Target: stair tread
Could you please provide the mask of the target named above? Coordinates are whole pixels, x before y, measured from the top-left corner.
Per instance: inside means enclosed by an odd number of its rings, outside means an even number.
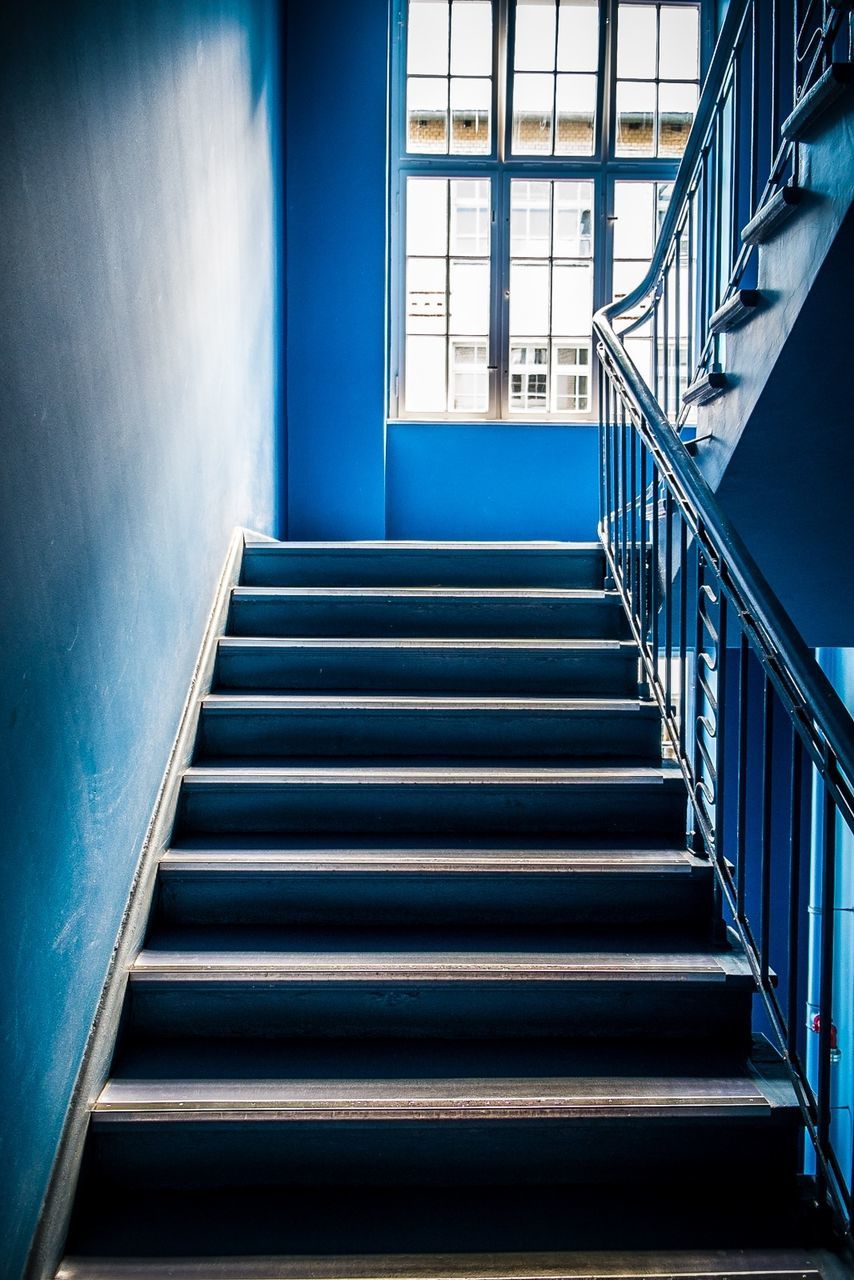
[[[508,550],[517,551],[523,555],[539,551],[580,552],[602,551],[602,544],[596,541],[522,540],[489,541],[483,540],[441,541],[411,539],[407,540],[287,541],[247,538],[245,544],[247,550],[277,553],[324,553],[329,551],[358,552],[369,550],[380,551],[412,549],[433,552],[449,552],[471,550],[482,552],[494,552],[498,555]]]
[[[56,1280],[669,1280],[670,1276],[696,1280],[742,1276],[766,1280],[810,1280],[814,1277],[843,1277],[846,1269],[836,1256],[822,1250],[722,1250],[704,1252],[600,1251],[592,1253],[561,1252],[464,1254],[414,1254],[322,1256],[298,1256],[160,1259],[66,1257],[63,1261]]]
[[[204,948],[169,949],[147,947],[139,953],[130,971],[134,979],[262,979],[266,981],[325,981],[348,982],[399,981],[434,982],[483,981],[650,981],[695,980],[752,984],[752,974],[746,958],[741,952],[638,952],[460,951],[337,951],[247,950]]]
[[[605,782],[623,785],[682,784],[681,774],[675,766],[651,766],[503,767],[369,766],[357,767],[249,766],[245,767],[191,766],[184,773],[184,781],[196,785],[221,785],[247,783],[288,783],[402,785],[470,784],[475,783],[493,786],[507,786],[536,783],[595,784]]]
[[[233,598],[238,600],[256,597],[263,599],[297,597],[301,598],[346,597],[392,598],[402,600],[432,599],[437,597],[470,600],[494,599],[499,601],[521,598],[546,602],[582,600],[608,600],[618,607],[620,599],[615,592],[594,588],[530,587],[412,586],[237,586],[232,589]]]
[[[174,848],[167,850],[160,862],[161,870],[169,874],[189,871],[238,872],[259,871],[292,872],[333,871],[400,872],[415,873],[435,871],[498,874],[562,873],[591,874],[689,874],[693,871],[710,869],[710,863],[686,850],[574,849],[480,849],[434,847],[430,848],[319,849],[223,849],[193,850]]]
[[[204,711],[223,712],[238,710],[267,711],[307,710],[402,711],[456,711],[469,713],[474,711],[537,712],[566,712],[625,715],[641,714],[656,719],[659,714],[656,704],[647,700],[616,697],[538,697],[469,695],[426,695],[412,694],[393,696],[386,694],[302,694],[290,693],[236,694],[212,693],[203,698]]]
[[[117,1115],[161,1114],[186,1121],[212,1112],[237,1118],[243,1114],[274,1113],[281,1118],[347,1120],[452,1120],[462,1118],[499,1119],[509,1115],[532,1119],[568,1116],[654,1115],[675,1109],[680,1113],[727,1114],[748,1108],[752,1114],[785,1105],[796,1106],[793,1091],[784,1104],[777,1090],[764,1091],[756,1077],[748,1074],[732,1076],[688,1077],[524,1077],[396,1079],[186,1079],[154,1080],[110,1079],[94,1105],[95,1118]]]
[[[255,648],[327,650],[332,649],[430,650],[434,651],[481,650],[553,652],[597,652],[601,650],[612,652],[638,651],[634,641],[608,638],[502,638],[480,637],[441,638],[431,637],[271,637],[221,636],[218,643],[222,649],[250,649]]]

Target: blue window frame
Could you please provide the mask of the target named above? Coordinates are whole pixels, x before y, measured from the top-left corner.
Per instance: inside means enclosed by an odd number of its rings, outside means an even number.
[[[675,174],[696,104],[701,71],[711,49],[711,21],[699,0],[395,0],[391,134],[390,359],[389,415],[395,419],[425,421],[591,422],[597,415],[590,320],[625,276],[627,255],[638,269],[638,236],[629,255],[615,243],[615,220],[652,202],[657,210]]]

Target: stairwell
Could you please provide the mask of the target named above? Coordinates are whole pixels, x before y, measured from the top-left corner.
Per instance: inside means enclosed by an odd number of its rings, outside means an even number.
[[[195,758],[183,777],[173,840],[160,861],[145,943],[132,964],[110,1078],[94,1103],[61,1280],[134,1277],[320,1278],[842,1274],[820,1244],[819,1227],[796,1175],[802,1126],[787,1071],[767,1043],[751,1036],[752,972],[721,918],[710,864],[686,842],[686,790],[678,769],[663,760],[660,716],[638,682],[638,656],[598,546],[248,543],[209,693],[202,702]]]

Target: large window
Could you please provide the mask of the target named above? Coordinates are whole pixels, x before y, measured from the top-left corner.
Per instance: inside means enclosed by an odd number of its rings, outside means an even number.
[[[391,416],[420,420],[591,421],[596,413],[591,329],[594,308],[638,283],[651,256],[654,237],[696,110],[700,77],[701,12],[696,0],[490,0],[398,0],[393,129],[394,199],[392,254]]]

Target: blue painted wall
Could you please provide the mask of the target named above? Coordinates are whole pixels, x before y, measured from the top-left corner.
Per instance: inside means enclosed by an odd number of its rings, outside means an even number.
[[[384,532],[386,129],[388,38],[388,0],[291,1],[287,6],[287,178],[288,534],[292,539],[382,537]]]
[[[3,731],[0,959],[1,967],[0,1275],[18,1277],[36,1220],[62,1122],[232,529],[239,522],[270,531],[275,527],[275,164],[278,113],[276,7],[272,0],[17,0],[5,10],[0,99],[4,162],[0,175],[0,503],[2,510],[0,721]]]
[[[390,538],[461,539],[543,539],[594,540],[598,516],[598,430],[594,427],[563,427],[495,425],[463,426],[392,424],[388,428],[387,533]]]
[[[385,365],[388,0],[335,0],[330,4],[291,0],[287,8],[288,40],[287,107],[288,537],[293,538],[595,538],[598,482],[594,434],[590,428],[391,424],[386,431]]]

